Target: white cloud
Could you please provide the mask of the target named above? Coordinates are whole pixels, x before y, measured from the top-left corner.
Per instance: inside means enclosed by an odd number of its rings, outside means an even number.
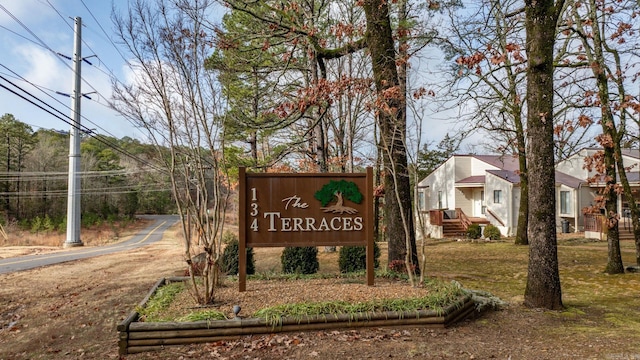
[[[37,85],[64,92],[70,92],[72,83],[70,76],[71,72],[70,68],[63,63],[58,56],[43,48],[28,44],[14,48],[14,53],[17,58],[14,64],[20,64],[21,70],[20,72],[24,74],[23,77],[28,79],[33,83]]]
[[[29,26],[29,24],[36,23],[49,16],[51,8],[42,1],[34,0],[8,0],[0,3],[5,9],[15,17],[21,20],[25,25]],[[0,24],[4,26],[11,26],[11,28],[15,28],[16,23],[12,16],[2,9],[0,7]],[[55,0],[47,0],[55,6],[56,2]]]
[[[23,16],[29,6],[28,5],[33,1],[5,1],[1,4],[4,8],[0,13],[0,25],[6,26],[15,23],[13,19],[7,12],[7,11],[19,18]]]

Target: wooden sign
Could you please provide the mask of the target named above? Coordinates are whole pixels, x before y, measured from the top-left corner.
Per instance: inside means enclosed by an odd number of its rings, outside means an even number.
[[[246,281],[246,247],[295,247],[318,246],[367,246],[367,276],[369,285],[373,285],[373,182],[372,168],[367,168],[367,173],[315,173],[311,174],[283,173],[247,173],[245,168],[240,168],[239,211],[239,273],[240,291],[245,291]]]

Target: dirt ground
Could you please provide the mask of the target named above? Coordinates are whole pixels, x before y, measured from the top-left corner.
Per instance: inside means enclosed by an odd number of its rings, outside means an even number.
[[[584,304],[570,291],[566,297],[571,311],[555,312],[527,309],[522,306],[522,292],[498,294],[510,303],[504,310],[487,313],[446,329],[404,328],[382,328],[282,334],[250,337],[210,344],[169,347],[159,352],[127,355],[122,359],[342,359],[640,359],[640,334],[621,319],[618,323],[609,321],[605,309]],[[181,249],[174,232],[156,244],[132,251],[0,276],[0,359],[119,359],[116,327],[135,307],[159,278],[174,275],[182,270]],[[507,280],[473,270],[485,267],[499,257],[468,256],[489,248],[477,248],[465,243],[448,243],[434,246],[431,252],[439,252],[438,259],[431,262],[427,271],[444,279],[457,278],[464,284],[469,280],[476,288],[485,283],[485,290],[502,289],[496,285],[505,281],[523,282],[521,271],[524,265],[518,264],[513,276]],[[626,274],[629,284],[630,298],[638,298],[638,274]],[[469,268],[447,269],[452,262],[441,254],[466,257],[462,263]],[[257,268],[268,271],[278,264],[261,264],[257,255]],[[629,304],[637,317],[640,302],[636,301]],[[526,254],[525,250],[516,249],[517,254]],[[614,329],[602,333],[599,329]],[[583,285],[589,291],[590,284]],[[276,292],[270,296],[282,296]]]

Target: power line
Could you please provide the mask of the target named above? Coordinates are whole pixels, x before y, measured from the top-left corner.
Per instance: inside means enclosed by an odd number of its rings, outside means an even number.
[[[34,82],[29,81],[22,77],[17,75],[13,75],[16,73],[12,70],[8,70],[12,73],[11,74],[3,72],[0,72],[0,74],[5,76],[9,78],[13,78],[14,80],[18,80],[24,82],[33,86],[39,89],[43,89],[51,93],[57,93],[57,91],[38,84],[32,83]],[[0,67],[7,69],[5,65],[1,64],[0,63]],[[65,104],[57,100],[55,101],[59,102],[61,105],[65,105]],[[55,98],[49,95],[48,96],[55,100]]]
[[[60,116],[54,113],[40,105],[11,89],[2,84],[0,84],[0,86],[10,92],[28,102],[44,111],[57,118],[67,123],[72,126],[67,120]],[[2,76],[0,76],[0,78],[1,78],[15,86],[16,85],[12,83]],[[21,90],[25,92],[22,88],[18,87]],[[55,109],[57,112],[61,112],[59,110]],[[37,99],[41,102],[43,100]],[[50,107],[51,106],[47,104],[47,106],[49,106]]]
[[[60,114],[62,117],[55,115],[49,111],[40,106],[36,104],[32,101],[20,95],[15,92],[10,90],[13,93],[44,110],[48,112],[72,127],[77,129],[83,132],[88,134],[92,132],[91,129],[83,125],[78,126],[72,123],[70,117],[54,107],[47,103],[43,100],[9,80],[0,74],[0,78],[31,97]],[[21,77],[26,82],[42,91],[36,85]],[[1,66],[15,74],[17,74],[2,64],[0,66]],[[45,94],[53,98],[53,97],[49,95],[45,93]],[[60,101],[55,99],[57,101],[62,104]],[[3,86],[5,89],[9,89]]]
[[[7,192],[0,192],[0,196],[7,197],[34,198],[51,197],[67,197],[67,189],[62,190],[33,191]],[[153,188],[145,187],[138,189],[131,190],[105,191],[110,188],[97,189],[97,191],[85,190],[80,191],[80,194],[88,196],[91,195],[95,196],[100,195],[111,195],[133,193],[165,192],[172,190],[169,188]]]
[[[34,33],[34,32],[12,13],[10,11],[0,4],[0,8],[32,36],[36,39],[41,46],[53,53],[59,58],[62,57],[69,59],[69,57],[65,56],[60,53],[55,51],[47,44]],[[85,79],[86,78],[80,77],[83,83],[89,86],[93,92],[100,94],[100,96],[104,97],[92,84]],[[63,15],[47,0],[52,9],[66,22]],[[73,71],[73,70],[69,64],[61,59],[60,60],[64,63],[66,67]],[[98,125],[88,120],[94,125],[99,128],[103,131],[109,133],[104,129],[103,129]],[[112,136],[112,134],[108,134]]]
[[[68,177],[68,172],[0,172],[0,182],[6,183],[13,182],[44,181],[49,181],[66,180]],[[83,179],[114,177],[129,176],[144,173],[154,172],[158,173],[159,171],[152,169],[142,169],[138,170],[119,170],[97,171],[90,171],[78,172],[78,175]]]
[[[130,69],[131,65],[113,41],[100,22],[89,8],[84,1],[81,0],[82,4],[104,34],[107,40],[114,48]],[[122,83],[115,74],[116,73],[105,64],[96,51],[92,49],[90,45],[83,39],[82,41],[91,51],[97,58],[101,64],[105,67],[106,71],[97,66],[93,65],[95,69],[97,69],[117,82]],[[109,109],[117,112],[121,115],[132,125],[137,129],[137,125],[130,119],[119,111],[108,104],[103,104],[98,101],[95,102]],[[67,23],[64,17],[58,9],[48,0],[46,0],[48,4],[63,20],[66,23],[73,29],[69,23]],[[108,99],[96,89],[92,87],[92,88],[101,98]],[[107,133],[109,132],[101,128],[97,125],[103,132]],[[84,26],[88,26],[85,23]]]
[[[0,84],[1,87],[18,96],[64,122],[73,127],[87,134],[91,137],[113,149],[122,154],[143,164],[164,172],[167,171],[145,160],[141,159],[125,150],[116,144],[114,144],[106,139],[102,136],[95,135],[92,130],[83,125],[77,126],[71,122],[71,118],[67,115],[58,110],[24,89],[4,77],[5,76],[0,75],[0,79],[4,80],[16,88],[27,94],[31,97],[46,105],[48,107],[61,114],[61,116],[55,114],[49,110],[4,85]]]
[[[69,24],[62,13],[48,0],[46,0],[47,4],[55,11],[65,24],[67,24],[73,32],[73,25]],[[105,129],[87,118],[81,114],[81,118],[87,121],[100,130],[105,133],[113,137],[116,137]],[[101,97],[106,98],[101,93],[86,80],[81,76],[81,78],[85,84],[86,84],[97,94]],[[82,43],[91,50],[93,54],[97,57],[96,53],[86,41],[82,38]],[[56,54],[65,58],[70,61],[72,58],[56,52]],[[87,61],[87,57],[83,57],[83,61],[87,62],[89,65],[93,66],[93,64]],[[55,92],[61,95],[70,96],[70,95],[59,92]],[[100,102],[96,101],[96,103],[101,104]],[[98,70],[100,68],[94,67]]]
[[[78,128],[70,123],[71,118],[22,88],[4,78],[4,80],[56,112],[61,114],[61,117],[55,114],[22,95],[19,94],[3,85],[0,86],[11,92],[73,127]],[[117,145],[112,143],[103,137],[94,135],[91,129],[81,124],[79,130],[86,132],[90,136],[122,154],[151,167],[157,168],[158,167],[129,153]],[[12,31],[11,32],[41,46],[60,57],[63,54],[56,52],[41,39],[27,26],[8,10],[0,4],[0,9],[6,13],[17,23],[37,40],[36,42]],[[83,0],[82,3],[112,45],[128,66],[132,68],[129,62],[109,36],[104,28]],[[128,114],[126,114],[112,106],[105,105],[98,101],[95,102],[115,111],[122,116],[135,127],[137,126]],[[70,26],[60,11],[48,0],[46,0],[48,5],[61,17],[66,24]],[[82,115],[83,119],[115,138],[115,136],[104,129],[99,125]],[[82,81],[86,84],[101,97],[107,99],[101,93],[86,80],[82,77]],[[111,69],[105,63],[105,67],[109,72],[115,82],[122,83]],[[44,92],[41,88],[20,76],[20,78],[33,86],[39,90]],[[73,71],[68,63],[60,59],[67,67]],[[4,66],[4,67],[16,75],[18,74]],[[160,171],[167,172],[164,169],[158,168]],[[65,108],[70,109],[70,107],[63,104]],[[84,44],[91,49],[90,45]],[[57,102],[62,103],[56,99]],[[100,63],[104,64],[101,60]],[[51,95],[47,95],[53,98]]]
[[[10,78],[24,82],[30,85],[39,90],[44,94],[67,109],[71,110],[70,106],[48,93],[50,93],[54,93],[60,95],[68,96],[68,94],[63,94],[60,92],[35,83],[19,75],[14,71],[10,69],[4,65],[0,63],[0,67],[7,69],[11,74],[0,72],[0,74]],[[95,126],[99,129],[111,136],[115,138],[117,137],[110,133],[96,124],[85,116],[83,114],[82,117],[87,122]],[[108,105],[103,104],[98,101],[95,101],[90,98],[88,99],[91,100],[102,106],[106,107],[110,109]],[[32,127],[41,128],[46,128],[42,126],[26,123]],[[88,132],[94,129],[89,129],[85,131]]]
[[[70,106],[66,105],[58,99],[47,93],[41,89],[45,89],[56,93],[58,92],[37,85],[23,77],[3,64],[0,63],[0,67],[4,68],[13,74],[16,78],[25,82],[37,89],[41,91],[41,92],[60,104],[67,109],[71,110]],[[71,118],[67,115],[47,104],[42,100],[35,96],[29,93],[18,86],[2,77],[6,81],[10,83],[15,87],[20,89],[34,98],[50,107],[50,108],[54,109],[65,117],[71,120]],[[66,124],[73,126],[72,124],[64,120],[63,120]]]
[[[67,109],[71,111],[71,107],[63,102],[42,90],[42,88],[60,95],[61,93],[57,91],[51,90],[36,84],[23,77],[16,72],[12,70],[6,66],[0,63],[0,67],[2,67],[11,72],[17,78],[29,84],[60,104]],[[115,136],[104,129],[94,122],[89,119],[85,116],[81,115],[82,119],[91,124],[95,126],[99,129],[106,133],[115,138]],[[85,128],[84,131],[81,127],[79,130],[87,133],[93,130],[84,125],[80,126]],[[62,115],[71,120],[71,118],[65,114]],[[63,95],[69,96],[66,94],[62,94]],[[68,124],[70,123],[64,121]]]
[[[1,4],[0,3],[0,8],[32,36],[39,41],[36,42],[25,37],[15,32],[10,30],[11,32],[36,44],[48,50],[53,53],[58,57],[64,57],[68,59],[70,57],[65,56],[60,53],[55,51],[47,44],[41,39],[27,26],[19,19],[12,13]],[[20,76],[15,72],[3,65],[1,66],[10,71],[14,74],[18,76],[23,80],[29,83],[34,87],[39,88],[39,87]],[[82,79],[84,83],[88,85],[93,91],[98,92],[89,82],[84,79]],[[60,13],[54,6],[49,3],[54,10],[62,17],[64,22],[64,17]],[[73,70],[64,60],[63,62],[66,67],[73,71]],[[85,118],[85,119],[97,127],[98,125]],[[71,108],[67,106],[68,110]],[[106,132],[103,128],[102,130]],[[59,102],[61,101],[55,100]]]
[[[29,38],[2,25],[0,25],[0,28],[4,29],[9,32],[30,42],[36,45],[44,48],[47,49],[46,47],[39,43]]]
[[[88,7],[84,1],[85,0],[80,0],[83,5],[90,15],[94,20],[105,35],[107,39],[127,65],[131,68],[131,66],[129,62],[124,55],[112,40],[110,36],[109,36],[104,28],[98,20],[93,13]],[[114,73],[110,71],[112,74]]]
[[[58,14],[65,24],[67,24],[72,31],[73,31],[73,26],[69,23],[67,21],[57,8],[54,7],[49,0],[46,0],[47,4]]]
[[[13,14],[1,4],[0,3],[0,8],[24,29],[39,42],[39,44],[50,51],[55,54],[58,54],[52,49],[42,40],[28,27],[23,23]]]
[[[99,176],[114,175],[131,175],[133,174],[149,172],[151,170],[136,170],[119,169],[115,170],[97,170],[81,171],[77,174],[84,175],[95,175]],[[0,172],[0,177],[3,176],[15,174],[18,174],[26,176],[36,176],[45,174],[58,175],[67,175],[69,172],[45,172],[41,171],[27,172]]]

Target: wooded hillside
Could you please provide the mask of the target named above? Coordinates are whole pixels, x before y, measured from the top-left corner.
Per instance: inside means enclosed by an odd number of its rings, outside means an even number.
[[[27,227],[35,218],[48,219],[49,226],[64,229],[66,216],[69,156],[69,135],[63,131],[40,129],[36,131],[10,114],[5,114],[0,119],[0,129],[3,138],[0,142],[1,175],[0,180],[0,205],[3,221],[16,221]],[[92,134],[84,134],[81,144],[81,186],[83,222],[93,223],[97,219],[105,220],[131,216],[137,213],[167,213],[174,208],[166,173],[153,163],[157,152],[153,146],[128,137],[120,139]]]

